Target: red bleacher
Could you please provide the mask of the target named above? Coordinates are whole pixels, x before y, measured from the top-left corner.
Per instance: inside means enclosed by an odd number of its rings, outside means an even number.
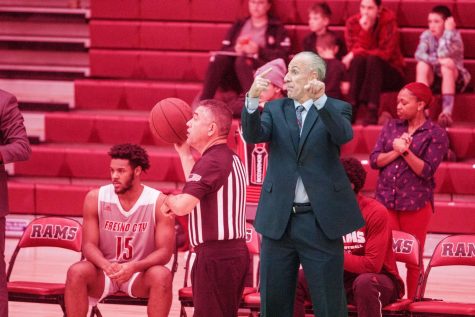
[[[112,78],[174,80],[202,81],[209,61],[209,54],[204,52],[186,52],[122,50],[113,50],[91,49],[89,54],[90,60],[91,76],[96,77],[108,78]]]
[[[44,113],[44,143],[33,146],[31,161],[14,164],[14,174],[10,182],[10,197],[13,213],[60,214],[64,204],[70,204],[69,214],[80,215],[82,208],[82,201],[87,190],[109,180],[107,151],[112,143],[135,142],[145,145],[151,155],[152,169],[144,178],[166,191],[173,191],[180,187],[184,179],[178,157],[172,146],[153,140],[148,128],[148,112],[158,100],[168,97],[176,97],[192,103],[200,89],[209,58],[209,51],[219,49],[225,33],[235,19],[246,15],[247,1],[222,0],[218,4],[213,0],[191,1],[121,0],[119,5],[114,0],[92,0],[89,23],[90,41],[89,60],[91,77],[75,81],[75,110]],[[475,170],[473,166],[475,155],[475,94],[457,95],[454,116],[456,123],[448,132],[458,162],[444,162],[436,173],[436,213],[431,224],[431,230],[435,232],[465,232],[474,230],[460,221],[454,221],[475,212]],[[403,0],[385,0],[384,5],[396,12],[401,29],[401,43],[407,63],[406,72],[407,79],[413,79],[415,66],[413,55],[420,33],[426,28],[428,11],[439,1]],[[293,42],[294,52],[299,50],[301,41],[307,32],[307,11],[313,0],[275,0],[275,12],[286,25]],[[452,10],[465,42],[466,67],[475,75],[475,19],[471,16],[472,0],[451,0],[446,3]],[[354,155],[366,161],[382,128],[374,126],[354,126],[354,140],[342,148],[342,155]],[[332,0],[329,4],[333,12],[331,28],[341,34],[347,18],[358,11],[359,0]],[[366,191],[374,191],[378,174],[366,165],[368,172]],[[396,93],[383,94],[382,103],[395,105]],[[258,200],[259,188],[250,188],[249,196],[253,202]],[[235,146],[236,121],[229,139],[231,146]]]
[[[80,109],[119,109],[142,110],[149,111],[157,101],[169,97],[174,97],[182,99],[189,103],[191,103],[201,88],[200,84],[194,82],[192,83],[174,82],[170,81],[161,83],[145,81],[132,81],[134,82],[115,80],[89,80],[76,81],[75,88],[76,107]]]
[[[35,184],[29,183],[9,182],[8,185],[10,209],[10,212],[18,214],[35,214],[36,210],[35,205],[35,197],[34,192]]]

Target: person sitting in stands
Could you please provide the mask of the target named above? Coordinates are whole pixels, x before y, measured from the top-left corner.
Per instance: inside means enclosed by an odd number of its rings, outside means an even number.
[[[316,45],[318,37],[325,34],[333,34],[336,39],[336,45],[338,46],[338,50],[335,57],[341,60],[343,56],[347,54],[346,46],[344,40],[334,32],[328,29],[328,28],[332,14],[332,12],[329,6],[326,2],[320,2],[312,5],[309,10],[308,19],[308,25],[311,32],[306,36],[303,40],[302,46],[304,51],[312,51],[318,53],[316,49]]]
[[[265,70],[272,69],[264,76],[270,81],[269,84],[264,91],[260,93],[259,100],[259,107],[262,109],[265,103],[269,101],[284,97],[284,77],[287,71],[287,67],[283,59],[279,58],[271,61],[260,67],[255,73],[254,77],[262,74]],[[241,107],[240,111],[242,111],[242,102]]]
[[[267,143],[258,143],[256,144],[246,143],[242,134],[242,128],[239,126],[239,135],[240,137],[237,142],[237,152],[244,164],[248,174],[250,185],[262,185],[265,176],[268,163],[268,159],[269,147]],[[284,89],[284,77],[287,72],[287,67],[283,59],[275,59],[262,66],[256,71],[255,76],[261,75],[265,72],[267,72],[264,77],[270,81],[265,90],[262,91],[259,96],[259,111],[263,110],[265,103],[285,96]],[[241,111],[245,100],[245,96],[243,93],[241,97],[237,99],[233,106],[234,111]]]
[[[463,92],[470,81],[471,76],[467,69],[463,66],[464,47],[460,31],[456,30],[456,24],[449,8],[443,5],[439,5],[432,8],[428,16],[428,21],[429,29],[424,31],[421,35],[420,40],[414,57],[418,61],[416,71],[416,81],[424,83],[429,86],[433,85],[440,87],[442,95],[442,111],[438,118],[438,123],[443,127],[451,126],[453,122],[452,115],[454,104],[454,96],[456,91]]]
[[[380,95],[382,91],[397,91],[403,86],[404,80],[403,73],[404,60],[399,45],[399,37],[397,21],[394,13],[382,6],[381,0],[360,0],[360,12],[347,20],[345,32],[346,43],[349,53],[341,60],[349,70],[350,91],[349,98],[354,107],[353,121],[360,106],[366,105],[367,115],[363,121],[364,125],[377,123],[377,118],[380,101]]]
[[[342,95],[348,95],[349,85],[347,78],[347,72],[343,63],[336,57],[339,49],[336,36],[332,33],[328,32],[319,36],[317,39],[316,48],[318,55],[323,58],[327,66],[327,74],[324,81],[326,88],[326,93],[328,96],[333,98],[342,99]]]
[[[271,0],[249,0],[248,4],[250,16],[248,18],[235,22],[229,31],[222,43],[222,54],[217,54],[211,58],[205,77],[203,90],[199,99],[202,100],[214,98],[217,89],[230,82],[229,77],[237,77],[239,84],[238,93],[249,90],[253,82],[253,74],[255,69],[269,61],[278,58],[287,59],[291,46],[290,40],[283,25],[277,18],[273,17],[269,14],[272,5]]]

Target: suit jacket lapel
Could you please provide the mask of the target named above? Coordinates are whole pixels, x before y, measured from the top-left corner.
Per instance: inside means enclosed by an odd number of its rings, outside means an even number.
[[[306,139],[308,136],[311,129],[315,123],[318,116],[318,113],[316,108],[313,104],[310,108],[308,113],[305,119],[301,135],[300,134],[300,139],[298,149],[298,156],[299,156],[301,152]]]
[[[284,113],[288,127],[289,132],[290,132],[293,145],[295,151],[297,152],[298,145],[299,143],[299,129],[298,127],[296,115],[294,103],[292,99],[287,99],[284,105]]]

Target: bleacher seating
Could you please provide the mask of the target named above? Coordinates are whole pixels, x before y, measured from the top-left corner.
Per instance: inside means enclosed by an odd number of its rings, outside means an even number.
[[[16,0],[16,5],[7,1],[3,1],[0,5],[0,19],[2,22],[2,28],[0,31],[0,38],[3,47],[6,44],[32,44],[37,45],[42,43],[57,44],[63,44],[60,49],[63,50],[71,44],[72,48],[85,47],[89,46],[89,32],[86,18],[89,14],[89,10],[67,7],[53,7],[47,6],[45,2],[41,6],[39,2],[35,5],[30,4],[20,0]],[[25,45],[21,48],[29,48],[29,45]]]
[[[35,48],[49,47],[54,38],[67,47],[82,45],[82,49],[74,52],[71,65],[86,67],[90,77],[76,80],[74,84],[74,100],[69,92],[69,111],[43,112],[44,127],[38,144],[33,146],[33,155],[31,161],[13,164],[10,188],[13,212],[39,214],[55,214],[61,211],[60,204],[67,203],[72,204],[75,216],[80,214],[85,193],[92,187],[108,181],[108,158],[106,153],[111,144],[122,142],[135,142],[145,145],[152,157],[152,170],[145,176],[147,181],[168,192],[178,189],[184,181],[178,157],[172,146],[153,140],[148,128],[148,112],[158,100],[168,97],[176,97],[192,103],[200,89],[209,58],[209,51],[219,49],[224,34],[234,20],[245,15],[247,10],[247,1],[222,0],[217,7],[215,0],[188,1],[121,0],[119,6],[115,0],[91,0],[90,12],[82,3],[77,9],[73,1],[53,0],[49,8],[40,0],[8,0],[0,6],[0,18],[6,22],[6,30],[0,30],[0,49],[21,51],[16,43],[26,36]],[[443,162],[436,175],[436,213],[431,224],[431,230],[435,232],[469,232],[474,230],[461,221],[455,221],[475,212],[475,168],[475,94],[465,93],[457,96],[454,114],[455,125],[448,130],[457,162]],[[427,24],[427,11],[440,1],[400,0],[385,0],[383,4],[396,12],[401,29],[401,42],[407,63],[406,71],[408,80],[413,78],[415,65],[413,55],[420,34]],[[314,0],[275,0],[275,12],[285,23],[293,42],[294,52],[300,50],[300,43],[307,30],[307,10]],[[466,65],[475,77],[475,20],[469,13],[473,5],[471,0],[451,0],[446,3],[452,10],[465,42]],[[367,160],[380,131],[380,126],[354,126],[354,140],[342,148],[342,155],[353,155]],[[341,35],[347,17],[358,11],[359,0],[333,0],[328,2],[334,12],[330,27]],[[369,171],[366,192],[374,192],[378,173],[365,165]],[[9,63],[14,66],[21,55],[0,57],[0,64]],[[396,94],[384,94],[382,103],[395,104]],[[49,52],[29,63],[34,64],[55,56]],[[258,200],[259,188],[249,190],[253,204]],[[23,9],[29,15],[11,11],[21,2],[26,4]],[[20,23],[18,18],[36,14],[36,19],[25,19]],[[233,130],[229,140],[233,147],[235,142]],[[28,99],[28,92],[24,90],[22,100]],[[65,27],[57,27],[54,21],[60,21]],[[84,21],[89,22],[89,29],[84,29]],[[40,21],[44,27],[35,27]],[[70,18],[71,24],[62,23]],[[80,19],[77,12],[84,12]],[[38,46],[37,41],[47,42]],[[32,197],[27,202],[23,197]]]
[[[141,81],[107,80],[93,79],[76,81],[75,86],[75,103],[77,108],[82,109],[105,109],[109,110],[116,109],[124,109],[148,111],[159,100],[169,97],[174,97],[182,99],[190,104],[201,89],[201,84],[197,83],[187,83],[168,81],[169,82]]]
[[[86,1],[78,0],[53,0],[49,1],[29,0],[5,0],[0,3],[0,21],[2,26],[0,30],[0,87],[11,92],[16,95],[21,105],[26,108],[32,105],[41,105],[51,108],[67,109],[74,106],[72,79],[85,76],[89,75],[89,58],[88,54],[89,38],[88,20],[89,10],[81,5],[86,5]]]

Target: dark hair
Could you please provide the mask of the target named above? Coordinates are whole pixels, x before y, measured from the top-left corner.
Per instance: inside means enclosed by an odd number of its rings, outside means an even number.
[[[320,47],[324,49],[332,49],[336,46],[337,46],[336,42],[336,38],[335,34],[328,32],[325,33],[321,35],[318,35],[316,43],[316,47]]]
[[[274,7],[274,0],[267,0],[267,2],[270,6],[269,10],[267,11],[267,15],[268,17],[272,17],[275,16],[275,11],[274,13],[275,8]],[[250,1],[252,0],[248,0],[247,2],[249,5],[249,1]]]
[[[354,187],[354,192],[357,193],[364,187],[365,182],[367,173],[363,166],[359,160],[353,157],[347,157],[345,158],[341,158],[341,162],[350,181]]]
[[[209,110],[212,114],[214,118],[216,124],[218,128],[219,136],[227,136],[230,131],[232,123],[232,112],[226,103],[215,99],[207,99],[199,102],[197,106],[201,106]]]
[[[373,1],[379,8],[381,6],[382,2],[382,0],[373,0]]]
[[[319,3],[314,3],[309,9],[309,13],[320,14],[325,17],[330,18],[332,14],[332,12],[329,6],[326,2],[317,2]]]
[[[433,7],[430,13],[434,13],[438,14],[442,16],[443,20],[445,20],[449,17],[453,15],[452,14],[450,10],[447,6],[443,5],[438,5],[434,7]]]
[[[119,144],[112,146],[109,152],[108,151],[109,156],[113,159],[123,159],[128,160],[130,165],[134,168],[140,166],[144,172],[150,167],[149,158],[146,150],[139,146],[140,145],[125,143],[127,144]]]

